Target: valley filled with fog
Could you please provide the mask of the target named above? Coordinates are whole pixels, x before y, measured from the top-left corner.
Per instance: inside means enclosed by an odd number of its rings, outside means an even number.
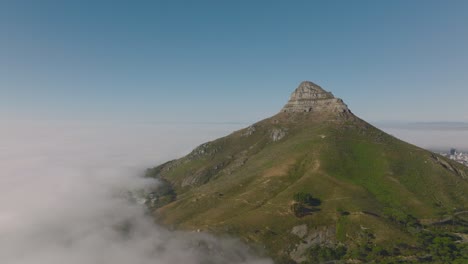
[[[186,154],[196,145],[229,133],[240,125],[184,125],[170,124],[160,125],[142,124],[138,125],[70,124],[60,124],[52,122],[12,122],[1,125],[0,134],[0,258],[2,263],[17,264],[43,263],[52,264],[134,263],[138,264],[197,263],[272,263],[267,259],[257,257],[243,244],[233,238],[215,238],[204,233],[171,231],[154,223],[141,206],[129,202],[125,195],[128,191],[152,186],[158,183],[141,177],[146,168]]]

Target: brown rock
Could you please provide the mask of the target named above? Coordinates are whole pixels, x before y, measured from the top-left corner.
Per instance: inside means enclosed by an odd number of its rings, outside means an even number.
[[[340,99],[334,97],[332,93],[324,90],[319,86],[309,81],[303,81],[299,86],[292,94],[287,104],[283,108],[281,112],[311,112],[338,113],[351,113],[346,104]]]

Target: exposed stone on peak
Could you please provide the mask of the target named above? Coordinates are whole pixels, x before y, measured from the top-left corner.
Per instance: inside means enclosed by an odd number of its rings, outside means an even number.
[[[325,99],[330,99],[334,98],[333,94],[329,92],[326,91],[319,86],[312,82],[308,81],[303,81],[298,87],[292,94],[290,100],[304,100]]]
[[[287,104],[283,108],[280,112],[320,112],[343,113],[350,113],[350,111],[344,102],[340,98],[335,98],[331,92],[327,92],[319,86],[309,81],[303,81],[296,89],[292,94]]]

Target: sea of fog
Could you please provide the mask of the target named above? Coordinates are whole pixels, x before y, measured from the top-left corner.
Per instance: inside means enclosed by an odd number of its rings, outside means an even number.
[[[141,206],[130,203],[124,195],[127,191],[152,186],[158,182],[141,178],[144,169],[185,154],[198,144],[227,134],[241,125],[191,124],[184,125],[172,124],[139,124],[135,125],[95,124],[60,124],[56,122],[10,122],[0,125],[0,263],[17,264],[35,264],[39,263],[56,264],[115,264],[230,263],[267,264],[273,261],[255,256],[252,251],[239,241],[231,238],[215,238],[205,233],[171,231],[154,223]]]
[[[438,151],[449,152],[450,148],[455,148],[460,151],[468,152],[468,123],[435,122],[429,123],[400,123],[380,122],[373,125],[396,137],[405,141],[429,150]]]

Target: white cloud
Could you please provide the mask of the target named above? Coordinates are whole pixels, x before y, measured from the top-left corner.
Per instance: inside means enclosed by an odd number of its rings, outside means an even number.
[[[468,151],[468,143],[466,140],[468,137],[468,123],[458,123],[440,122],[438,123],[376,123],[375,125],[390,134],[405,141],[427,149],[441,151],[449,151],[450,148],[454,147],[464,151]]]
[[[134,263],[138,264],[199,263],[271,263],[271,260],[255,257],[246,246],[234,239],[219,239],[203,233],[173,232],[154,224],[151,218],[145,215],[142,208],[123,199],[121,194],[127,190],[155,184],[150,180],[137,177],[145,168],[182,155],[198,144],[225,134],[240,127],[233,125],[136,125],[130,126],[118,125],[44,124],[10,123],[1,125],[0,134],[0,262],[12,264],[35,264],[39,263],[56,264],[103,264],[110,263],[115,264]]]

